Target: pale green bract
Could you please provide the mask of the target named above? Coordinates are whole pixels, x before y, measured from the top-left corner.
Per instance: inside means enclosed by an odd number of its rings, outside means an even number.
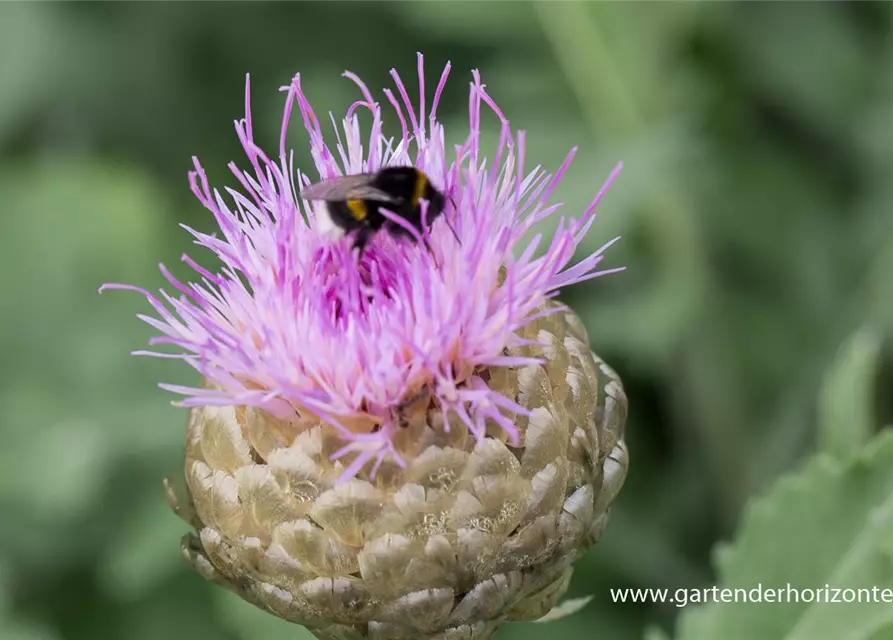
[[[836,456],[843,456],[858,450],[870,437],[874,429],[875,422],[872,412],[872,393],[879,366],[879,358],[882,345],[882,333],[875,328],[867,325],[857,329],[841,347],[833,365],[825,375],[822,392],[819,397],[819,442],[822,450]]]

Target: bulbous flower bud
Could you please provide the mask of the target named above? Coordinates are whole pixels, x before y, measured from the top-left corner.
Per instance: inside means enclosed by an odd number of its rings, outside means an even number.
[[[612,503],[624,481],[628,457],[622,437],[628,404],[616,373],[590,351],[585,331],[576,316],[568,311],[543,317],[525,326],[522,333],[540,344],[526,348],[544,361],[515,368],[497,367],[481,372],[491,389],[516,400],[531,413],[518,422],[519,444],[508,444],[498,428],[478,441],[458,419],[447,433],[440,407],[424,398],[408,409],[397,447],[407,466],[383,463],[374,478],[360,477],[338,484],[343,469],[329,458],[340,445],[337,431],[327,425],[296,425],[249,407],[195,407],[188,424],[186,475],[193,504],[179,505],[178,512],[197,528],[183,539],[183,553],[201,576],[224,584],[245,599],[285,619],[307,626],[320,640],[489,639],[503,620],[535,620],[551,610],[568,586],[572,563],[602,535]]]
[[[469,134],[449,161],[444,130],[434,117],[450,66],[440,78],[429,113],[425,109],[424,72],[419,57],[420,107],[417,113],[399,76],[392,72],[403,105],[386,90],[403,132],[397,143],[382,136],[382,111],[366,86],[351,74],[364,97],[349,110],[334,154],[296,76],[288,87],[277,162],[256,145],[246,87],[246,117],[235,125],[253,171],[233,170],[243,192],[227,189],[231,204],[211,185],[197,160],[190,178],[194,194],[217,220],[221,236],[189,231],[224,264],[214,273],[184,257],[201,278],[186,285],[161,267],[181,296],[157,295],[130,285],[106,286],[142,292],[159,317],[139,316],[163,334],[151,343],[174,345],[181,353],[137,353],[182,359],[202,375],[204,387],[161,386],[186,397],[181,405],[191,407],[186,452],[187,500],[167,494],[176,511],[196,528],[182,546],[194,568],[262,608],[312,629],[322,639],[488,639],[503,620],[534,620],[549,612],[567,588],[573,561],[600,536],[626,473],[627,457],[622,438],[627,406],[619,377],[591,352],[580,318],[553,300],[561,288],[620,269],[596,271],[608,244],[569,267],[607,184],[578,219],[561,219],[549,244],[528,233],[560,207],[547,202],[573,155],[552,176],[537,168],[524,174],[524,133],[514,134],[475,71],[469,98]],[[320,180],[312,188],[284,147],[293,107],[300,111]],[[500,120],[501,137],[490,162],[481,154],[481,117],[486,108]],[[370,187],[384,172],[403,181],[393,193]],[[373,115],[368,143],[361,138],[357,108]],[[320,188],[348,199],[332,203],[307,199]]]

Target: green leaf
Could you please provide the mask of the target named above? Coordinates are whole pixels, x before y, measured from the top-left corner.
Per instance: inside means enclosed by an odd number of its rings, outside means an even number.
[[[670,640],[669,636],[661,629],[658,627],[652,626],[646,628],[644,636],[645,640]]]
[[[815,456],[803,470],[781,479],[767,495],[749,504],[736,542],[717,553],[720,583],[737,602],[719,602],[684,610],[679,626],[678,640],[774,640],[871,640],[878,631],[893,624],[893,606],[880,601],[831,604],[786,600],[787,589],[855,589],[893,589],[893,561],[888,544],[893,534],[893,432],[887,431],[872,442],[863,452],[844,461],[825,455]],[[776,603],[743,601],[743,591],[780,589],[784,598]]]
[[[820,391],[819,408],[819,447],[823,451],[839,457],[847,455],[861,448],[870,438],[876,427],[872,409],[873,396],[872,392],[879,362],[879,356],[882,344],[882,334],[874,329],[866,326],[859,329],[844,343],[834,363],[825,377]]]
[[[874,635],[872,635],[870,640],[893,640],[893,624],[892,624],[878,630]]]
[[[677,640],[691,639],[704,640],[713,640],[713,631],[719,612],[717,607],[703,606],[695,606],[684,610],[678,621],[678,627]]]

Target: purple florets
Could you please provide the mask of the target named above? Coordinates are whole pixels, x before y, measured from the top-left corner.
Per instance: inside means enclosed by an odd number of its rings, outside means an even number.
[[[517,332],[538,315],[559,309],[542,307],[562,287],[617,270],[595,271],[608,244],[572,267],[566,267],[594,219],[594,208],[619,170],[619,165],[583,214],[574,220],[561,219],[551,242],[537,258],[542,235],[520,247],[524,234],[561,206],[546,203],[575,153],[571,152],[554,176],[536,168],[524,174],[524,133],[514,133],[474,71],[469,100],[469,133],[463,144],[448,153],[435,112],[450,69],[449,63],[440,78],[430,111],[426,111],[423,66],[419,55],[420,102],[417,113],[399,76],[392,70],[400,100],[389,89],[383,92],[397,113],[403,135],[395,141],[382,136],[382,109],[359,78],[346,72],[364,96],[349,109],[341,132],[335,123],[335,153],[326,145],[319,122],[302,91],[299,74],[288,87],[277,160],[273,161],[254,142],[247,81],[246,114],[235,126],[251,166],[246,172],[229,165],[242,190],[225,189],[230,201],[210,185],[197,159],[189,180],[194,194],[216,218],[221,237],[187,228],[199,244],[217,253],[223,265],[215,274],[183,256],[201,281],[184,284],[162,267],[165,276],[182,295],[174,297],[162,290],[159,297],[130,285],[108,285],[104,288],[132,289],[144,294],[159,316],[138,316],[163,334],[149,344],[172,344],[182,352],[175,355],[143,351],[137,354],[183,358],[209,382],[208,388],[161,385],[186,397],[182,405],[253,405],[280,417],[315,416],[336,427],[346,443],[336,456],[357,452],[344,474],[352,477],[368,462],[390,456],[402,463],[393,445],[396,428],[391,409],[427,385],[442,408],[453,410],[474,434],[483,438],[487,418],[497,422],[512,440],[518,438],[512,415],[529,411],[489,387],[476,373],[483,367],[525,365],[537,359],[505,356],[505,347],[525,344]],[[320,178],[372,171],[390,165],[413,165],[425,172],[450,201],[443,214],[425,233],[429,247],[378,233],[358,262],[349,239],[333,240],[318,229],[322,204],[301,201],[295,193]],[[295,105],[308,133],[317,176],[297,172],[284,140]],[[502,123],[499,143],[487,161],[479,146],[482,105],[490,109]],[[373,122],[367,139],[362,138],[356,110],[370,110]]]

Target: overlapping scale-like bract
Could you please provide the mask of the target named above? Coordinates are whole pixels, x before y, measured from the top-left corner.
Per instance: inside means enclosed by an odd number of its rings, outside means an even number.
[[[627,454],[622,438],[628,405],[618,376],[592,353],[578,318],[567,312],[542,317],[524,328],[523,335],[537,336],[541,346],[533,349],[544,363],[483,371],[492,389],[530,409],[530,417],[518,423],[520,442],[514,447],[499,429],[479,441],[458,421],[445,433],[440,408],[433,404],[410,420],[397,446],[407,466],[383,465],[372,480],[367,473],[339,484],[342,464],[329,458],[339,445],[338,432],[324,424],[298,429],[250,407],[199,407],[192,409],[188,431],[186,474],[191,499],[177,509],[197,530],[184,540],[183,553],[203,576],[223,583],[253,603],[291,621],[308,626],[321,640],[489,639],[503,620],[535,620],[548,612],[566,590],[573,561],[599,538],[626,474]]]

